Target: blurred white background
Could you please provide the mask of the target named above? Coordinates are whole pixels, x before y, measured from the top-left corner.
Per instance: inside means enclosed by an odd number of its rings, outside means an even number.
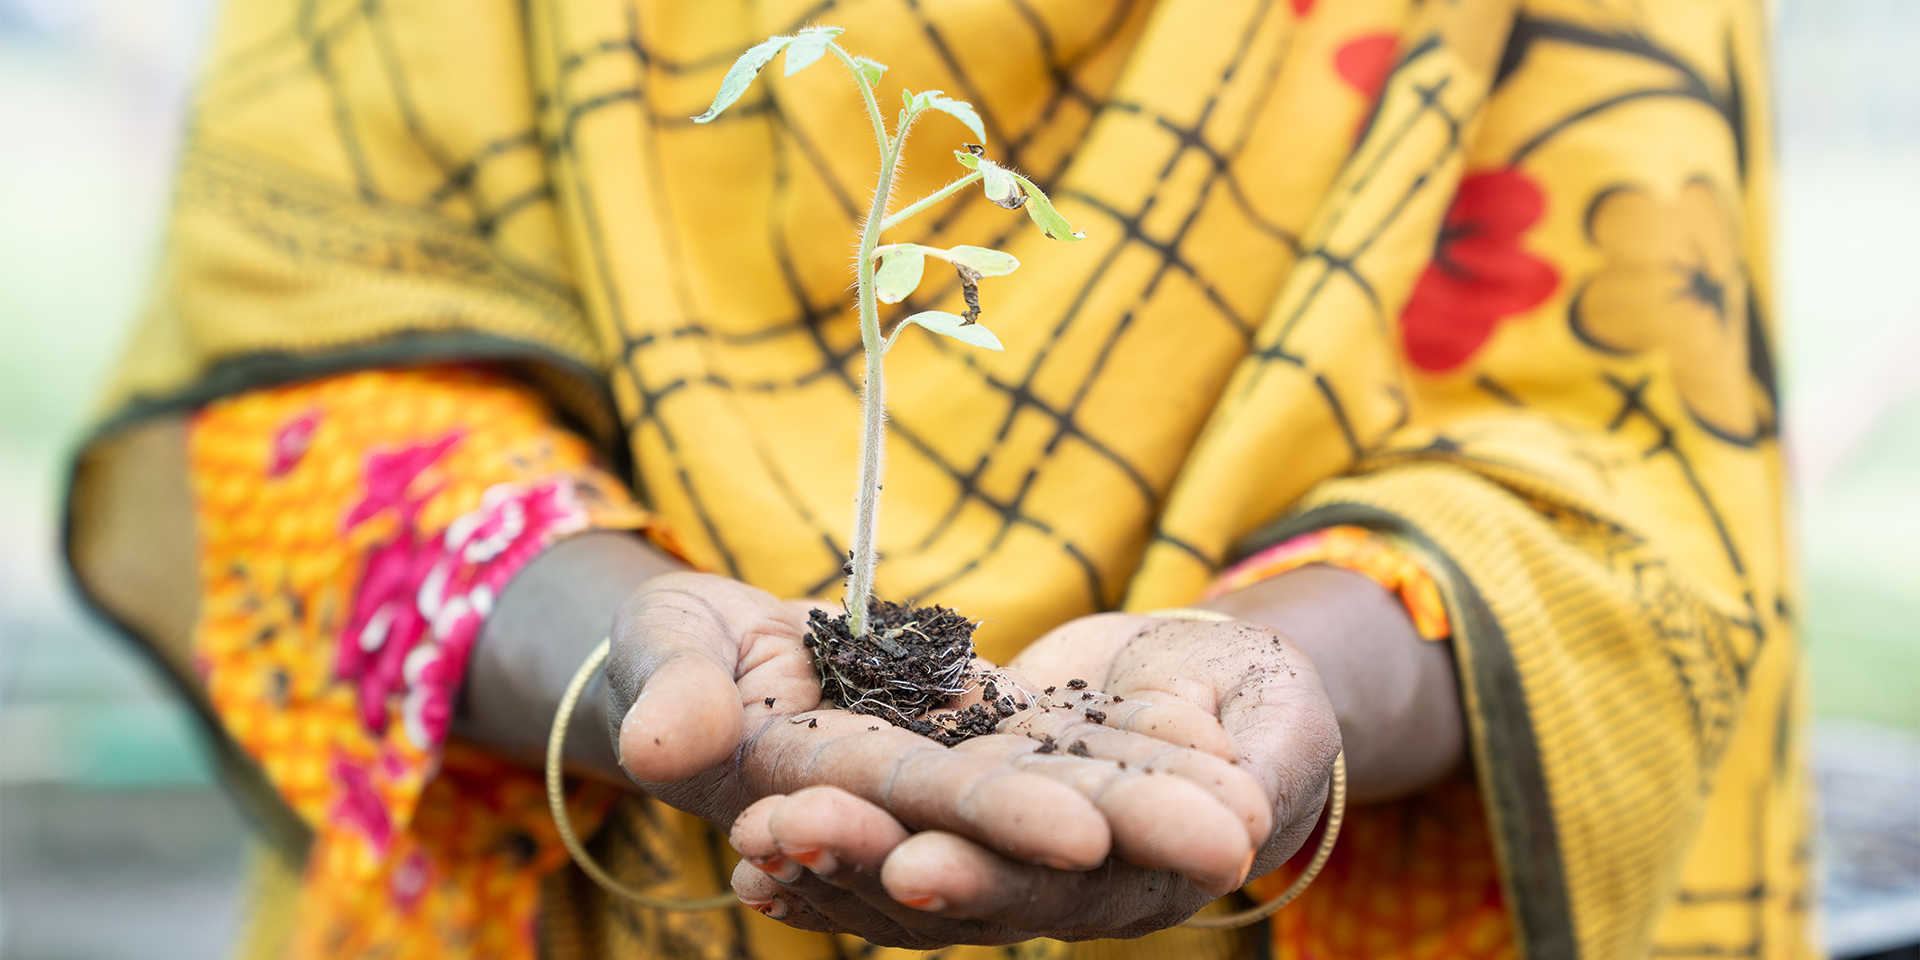
[[[235,886],[245,826],[212,782],[191,720],[144,661],[76,606],[57,559],[58,494],[65,459],[140,297],[157,250],[184,98],[212,0],[0,0],[0,609],[0,958],[7,960],[163,960],[222,956],[236,920]],[[1920,548],[1920,140],[1920,0],[1788,0],[1779,9],[1777,94],[1782,168],[1778,237],[1790,454],[1798,487],[1805,637],[1810,654],[1827,825],[1831,943],[1842,958],[1920,942]]]

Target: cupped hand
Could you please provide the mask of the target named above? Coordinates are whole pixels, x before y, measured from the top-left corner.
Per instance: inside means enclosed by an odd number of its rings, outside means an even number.
[[[727,830],[758,799],[832,785],[913,828],[946,831],[1017,862],[1085,871],[1106,861],[1112,838],[1106,815],[1069,779],[1031,769],[1003,751],[952,750],[878,719],[820,708],[820,687],[802,640],[807,604],[781,602],[769,594],[723,577],[677,572],[653,578],[628,598],[615,622],[608,665],[609,715],[619,719],[615,746],[623,769],[651,795]],[[828,839],[845,849],[867,849],[877,843],[866,820],[834,824]]]
[[[732,841],[746,858],[733,879],[742,900],[797,927],[858,932],[877,942],[922,948],[952,942],[1001,943],[1043,936],[1065,939],[1137,936],[1178,922],[1218,895],[1279,864],[1303,843],[1318,817],[1340,740],[1331,707],[1312,666],[1280,633],[1251,624],[1185,622],[1100,614],[1064,625],[1028,649],[1000,678],[1036,693],[1032,707],[1001,723],[1002,735],[979,738],[954,749],[1069,784],[1096,806],[1111,827],[1114,858],[1092,873],[1006,855],[965,835],[895,816],[885,806],[828,786],[762,798],[734,823]],[[990,801],[1027,816],[1040,814],[1042,799],[1002,789]]]

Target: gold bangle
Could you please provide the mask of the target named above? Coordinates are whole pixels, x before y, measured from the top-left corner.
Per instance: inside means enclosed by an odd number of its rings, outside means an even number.
[[[587,875],[608,892],[650,908],[669,911],[697,911],[730,908],[739,902],[733,891],[700,898],[667,897],[652,895],[625,885],[605,871],[587,851],[577,835],[566,807],[562,775],[563,750],[567,728],[583,691],[605,662],[610,652],[610,638],[598,644],[572,678],[560,701],[548,739],[545,768],[546,791],[552,816],[563,843],[574,860]]]
[[[1204,929],[1229,929],[1247,926],[1270,917],[1299,897],[1323,869],[1337,840],[1344,816],[1347,774],[1343,749],[1335,756],[1329,799],[1322,815],[1326,818],[1326,828],[1319,846],[1303,873],[1283,892],[1269,901],[1241,911],[1223,915],[1190,917],[1181,926]],[[1179,607],[1149,611],[1143,615],[1164,619],[1205,622],[1224,622],[1235,618],[1217,611],[1193,607]]]

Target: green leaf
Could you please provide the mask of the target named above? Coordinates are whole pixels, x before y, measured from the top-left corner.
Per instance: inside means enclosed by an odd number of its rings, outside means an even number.
[[[1075,231],[1070,224],[1054,207],[1043,191],[1026,178],[1017,174],[1010,174],[1025,192],[1027,213],[1049,238],[1073,243],[1084,238],[1084,231]]]
[[[992,161],[979,157],[978,168],[983,175],[983,188],[988,200],[1006,209],[1017,209],[1027,202],[1027,196],[1021,189],[1021,179]]]
[[[792,76],[816,62],[824,55],[830,42],[845,30],[838,27],[811,27],[801,30],[787,50],[785,61],[785,76]]]
[[[881,303],[897,303],[904,299],[917,288],[923,277],[925,248],[915,244],[900,244],[881,251],[882,262],[874,277],[875,295]]]
[[[964,123],[980,141],[984,142],[986,138],[982,121],[973,107],[968,102],[951,99],[945,96],[939,91],[928,91],[931,95],[927,102],[926,107],[946,113]]]
[[[979,162],[979,158],[978,154],[961,150],[957,150],[953,152],[957,161],[963,166],[970,170],[977,169]],[[976,145],[968,145],[971,147]]]
[[[798,38],[785,36],[775,36],[751,48],[741,55],[727,72],[711,105],[705,113],[692,119],[697,123],[708,123],[741,97],[761,70],[783,49]]]
[[[966,266],[982,277],[1005,276],[1015,271],[1020,265],[1018,260],[1010,254],[995,249],[966,245],[959,245],[944,251],[937,251],[936,255],[954,264]]]
[[[967,322],[957,315],[940,311],[924,311],[905,318],[901,324],[917,324],[935,333],[950,337],[973,346],[998,351],[1004,349],[999,339],[981,324]]]
[[[856,56],[853,61],[860,75],[870,87],[877,85],[888,68],[883,64],[864,56]]]

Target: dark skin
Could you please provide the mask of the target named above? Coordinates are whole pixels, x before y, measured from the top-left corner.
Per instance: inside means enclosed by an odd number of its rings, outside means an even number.
[[[1323,806],[1333,755],[1345,746],[1352,803],[1404,796],[1453,773],[1462,764],[1464,735],[1452,660],[1446,645],[1419,640],[1398,601],[1363,575],[1309,566],[1208,603],[1236,620],[1204,624],[1107,613],[1076,619],[1044,636],[999,672],[1002,687],[1038,692],[1081,677],[1097,696],[1009,717],[999,732],[950,750],[878,720],[820,708],[818,687],[800,639],[809,602],[784,600],[721,577],[688,573],[638,539],[609,533],[574,537],[533,562],[506,589],[478,644],[456,733],[533,761],[560,689],[611,620],[615,640],[604,694],[585,697],[569,741],[569,760],[579,771],[638,783],[650,794],[726,829],[744,858],[732,881],[741,900],[796,927],[857,933],[877,943],[924,948],[950,943],[1135,936],[1176,923],[1213,898],[1276,866],[1303,844]],[[1041,737],[1086,745],[1086,756],[1035,752]]]

